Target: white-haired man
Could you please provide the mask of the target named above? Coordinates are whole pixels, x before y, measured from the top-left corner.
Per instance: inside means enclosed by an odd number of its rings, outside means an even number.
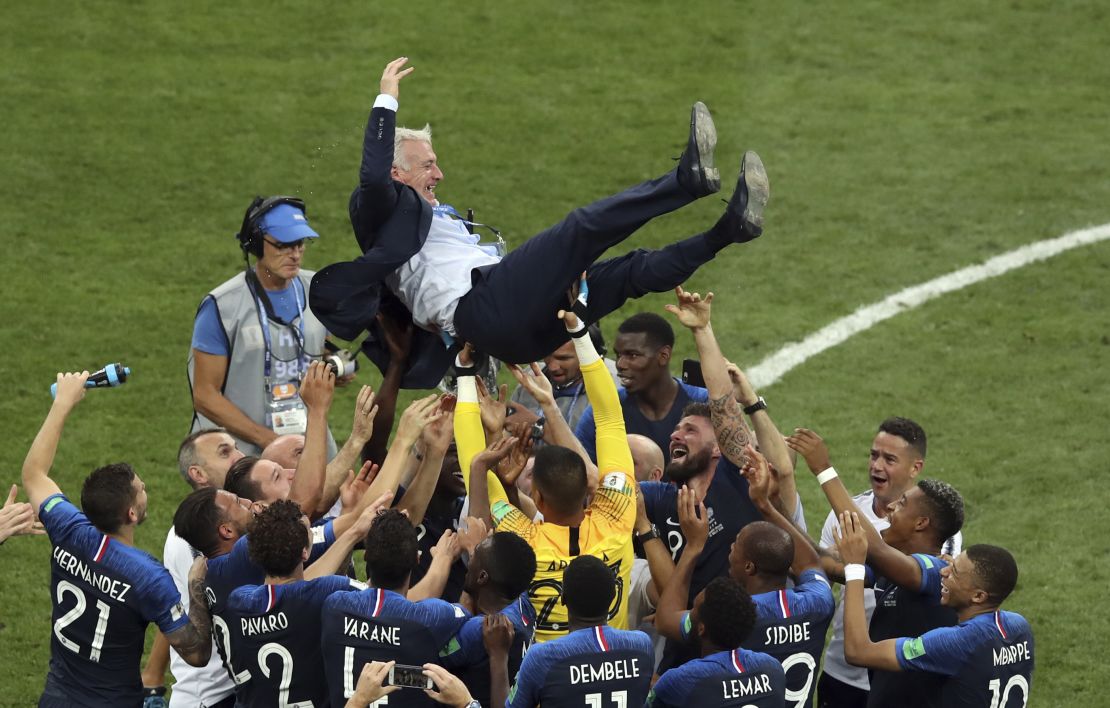
[[[359,185],[350,201],[350,218],[363,255],[354,261],[330,265],[314,276],[310,296],[313,310],[335,335],[354,340],[366,328],[372,333],[362,348],[383,372],[390,362],[375,318],[381,308],[398,311],[418,325],[402,386],[422,389],[436,384],[448,369],[458,342],[470,342],[478,351],[511,363],[535,362],[569,340],[554,314],[567,306],[567,292],[587,270],[591,287],[578,313],[588,326],[630,298],[673,289],[729,244],[749,241],[760,235],[769,188],[761,160],[753,151],[745,154],[736,190],[722,218],[708,231],[655,251],[639,250],[614,259],[595,262],[609,248],[623,241],[647,221],[718,191],[721,179],[712,159],[717,137],[708,111],[700,102],[693,107],[687,146],[677,168],[663,176],[571,212],[564,220],[535,236],[503,257],[482,247],[470,229],[477,226],[437,199],[436,189],[443,176],[428,132],[406,132],[395,127],[400,81],[413,71],[404,56],[386,65],[365,135]]]

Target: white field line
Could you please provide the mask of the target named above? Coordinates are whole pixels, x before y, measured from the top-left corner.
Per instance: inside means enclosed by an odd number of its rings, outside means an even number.
[[[1038,261],[1042,261],[1072,249],[1110,239],[1110,223],[1069,233],[1059,237],[1033,243],[991,258],[981,264],[963,268],[920,284],[906,288],[875,303],[861,307],[851,314],[836,320],[798,342],[791,343],[745,371],[756,389],[767,387],[777,382],[789,372],[810,358],[844,342],[852,336],[900,313],[917,307],[935,298]]]

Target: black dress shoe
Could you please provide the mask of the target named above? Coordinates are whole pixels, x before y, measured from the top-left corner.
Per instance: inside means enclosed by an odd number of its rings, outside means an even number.
[[[711,116],[705,104],[699,101],[695,103],[691,111],[690,129],[687,147],[680,159],[677,174],[680,185],[694,196],[699,198],[720,191],[720,179],[719,170],[713,165],[713,154],[717,139],[715,127]]]
[[[752,240],[760,236],[763,231],[763,212],[769,199],[769,181],[761,158],[753,151],[747,151],[743,158],[735,191],[728,203],[722,223],[728,229],[730,238],[735,242],[740,243]]]

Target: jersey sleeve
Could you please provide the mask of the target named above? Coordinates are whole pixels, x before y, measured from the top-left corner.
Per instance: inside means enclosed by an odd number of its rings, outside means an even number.
[[[38,511],[39,518],[53,544],[57,545],[77,528],[83,525],[91,526],[84,514],[61,493],[52,495],[43,501]]]
[[[536,526],[533,520],[526,516],[521,510],[514,506],[506,499],[491,502],[491,511],[494,527],[497,531],[505,531],[514,533],[530,543],[536,538]]]
[[[199,308],[195,319],[191,347],[205,353],[228,357],[230,349],[226,334],[220,320],[215,300],[211,297],[206,297]]]
[[[947,676],[953,676],[959,673],[970,657],[973,647],[969,642],[960,640],[961,629],[959,625],[952,627],[944,627],[932,630],[917,638],[902,637],[896,640],[896,651],[898,661],[903,670],[935,673]]]
[[[458,451],[460,468],[463,473],[464,483],[468,496],[470,488],[470,467],[475,457],[485,449],[485,436],[481,421],[480,405],[476,402],[470,401],[460,401],[455,405],[454,430]],[[491,510],[500,501],[508,502],[508,497],[499,479],[492,471],[487,471],[487,487]]]
[[[939,604],[941,597],[941,579],[940,570],[947,566],[947,562],[940,558],[925,554],[912,554],[912,558],[917,562],[921,569],[921,585],[919,589],[919,593],[934,603]]]
[[[824,572],[818,569],[809,569],[800,574],[797,585],[793,589],[796,601],[799,602],[801,611],[825,617],[831,616],[835,609],[835,602],[829,581]]]
[[[595,442],[595,425],[593,407],[588,404],[578,422],[575,431],[575,435],[581,443],[589,456],[596,464],[597,456]]]
[[[839,528],[835,513],[830,511],[822,528],[820,540],[820,546],[823,548],[831,548],[835,547],[835,540],[834,531]]]
[[[179,592],[168,570],[151,559],[149,572],[141,587],[139,597],[143,615],[148,620],[156,624],[163,634],[174,632],[189,624],[189,619]]]
[[[546,677],[546,662],[543,657],[545,653],[540,646],[528,652],[520,666],[515,681],[510,690],[506,703],[506,708],[534,708],[539,705],[540,694]]]
[[[482,636],[483,618],[478,615],[467,620],[459,631],[441,650],[439,654],[442,666],[449,670],[460,669],[480,662],[482,656],[485,652]]]
[[[308,565],[319,559],[330,547],[336,540],[332,518],[325,521],[311,527],[311,532],[312,546],[310,551],[310,555],[306,565]]]

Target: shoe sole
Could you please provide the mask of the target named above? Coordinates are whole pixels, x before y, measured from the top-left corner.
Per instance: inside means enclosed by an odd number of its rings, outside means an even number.
[[[691,129],[694,134],[695,142],[698,153],[698,169],[703,189],[708,193],[714,193],[720,190],[720,176],[719,169],[714,166],[714,152],[717,140],[717,134],[711,114],[705,104],[699,101],[694,104],[691,114]]]
[[[743,217],[744,222],[757,234],[762,232],[763,222],[763,212],[769,199],[769,181],[761,158],[753,151],[747,151],[743,157],[741,170],[747,193],[747,199]]]

